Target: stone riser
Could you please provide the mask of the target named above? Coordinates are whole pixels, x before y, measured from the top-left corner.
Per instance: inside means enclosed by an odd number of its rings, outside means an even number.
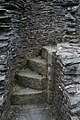
[[[37,90],[41,90],[46,89],[47,83],[47,78],[45,78],[39,79],[34,76],[33,78],[28,76],[29,77],[25,76],[19,76],[18,74],[17,79],[17,81],[16,81],[18,85],[25,87],[29,87]]]
[[[28,67],[32,70],[42,75],[46,76],[47,74],[47,65],[45,60],[40,58],[32,58],[34,59],[30,59],[28,63]]]

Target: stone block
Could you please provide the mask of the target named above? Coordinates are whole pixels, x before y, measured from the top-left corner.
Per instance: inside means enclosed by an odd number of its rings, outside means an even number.
[[[33,70],[38,73],[44,76],[48,75],[47,74],[47,65],[45,60],[40,58],[41,57],[35,57],[37,58],[30,59],[28,63],[28,67],[32,70]]]
[[[28,68],[24,70],[23,70],[19,73],[18,74],[16,78],[16,83],[21,86],[25,87],[29,87],[34,89],[41,90],[46,89],[47,85],[47,78],[44,76],[42,76],[35,72],[30,70]]]
[[[36,89],[24,88],[16,86],[14,89],[13,93],[11,97],[11,103],[14,105],[20,105],[33,104],[45,103],[46,101],[46,93],[43,89],[43,91],[34,90]]]

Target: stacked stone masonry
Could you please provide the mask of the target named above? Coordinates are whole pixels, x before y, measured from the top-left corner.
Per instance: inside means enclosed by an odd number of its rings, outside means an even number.
[[[0,0],[0,120],[4,120],[7,119],[7,114],[10,104],[10,67],[9,62],[10,60],[9,61],[11,54],[11,29],[12,31],[11,24],[11,17],[8,10],[4,8],[5,1],[4,0]]]
[[[80,15],[79,10],[79,0],[49,0],[51,1],[45,0],[16,0],[0,0],[0,51],[0,105],[0,115],[4,117],[3,110],[5,114],[5,111],[9,103],[7,96],[9,89],[10,82],[9,79],[12,73],[14,69],[14,73],[17,67],[21,67],[21,64],[25,65],[26,61],[30,56],[30,58],[38,54],[38,52],[42,47],[43,45],[54,44],[67,41],[68,42],[77,42],[79,41],[78,36],[79,30],[77,30],[77,11]],[[79,114],[79,112],[75,113],[75,114],[71,111],[75,111],[78,107],[75,109],[75,105],[65,105],[71,102],[68,101],[63,105],[63,101],[63,94],[69,98],[68,92],[65,92],[64,88],[67,89],[62,82],[57,81],[58,85],[54,86],[55,90],[54,96],[56,93],[58,97],[62,98],[59,102],[56,96],[55,97],[55,103],[57,110],[61,110],[60,109],[60,105],[62,110],[60,111],[65,111],[64,115],[59,118],[61,120],[65,120],[65,116],[63,119],[62,117],[66,115],[67,120],[68,119],[75,120],[79,118],[77,114]],[[60,77],[62,73],[63,75],[63,80],[61,76],[61,78],[63,81],[67,79],[68,82],[70,79],[73,81],[77,80],[78,83],[79,81],[79,75],[69,75],[64,73],[68,71],[62,70],[63,66],[66,68],[66,66],[62,64],[59,61],[60,65],[56,64],[52,67],[56,68],[55,75],[58,76],[58,80]],[[80,48],[76,45],[72,45],[75,46],[71,48],[68,50],[72,50],[72,48],[76,49]],[[50,71],[48,77],[50,77],[52,64],[51,66],[48,65],[48,69],[50,67]],[[11,24],[13,27],[15,36],[14,37],[13,32],[11,26]],[[79,63],[75,64],[75,62],[73,66],[75,69],[75,66]],[[76,60],[77,58],[78,52],[75,58]],[[78,85],[79,86],[78,84],[75,85],[77,89]],[[64,49],[64,46],[62,49],[61,53]],[[11,12],[12,16],[9,16]],[[74,60],[74,56],[73,58],[70,60]],[[9,58],[13,60],[9,61]],[[56,78],[54,82],[55,84],[56,82]],[[60,94],[57,94],[59,91],[60,91]],[[70,86],[72,91],[72,87],[73,86]],[[59,90],[62,89],[63,87],[63,91]],[[59,87],[60,83],[62,85]],[[73,89],[74,91],[75,95],[75,89]],[[79,97],[77,93],[77,98]],[[70,113],[66,111],[68,111],[69,109]],[[66,61],[62,61],[62,63],[64,62]],[[60,68],[58,71],[58,67]],[[73,68],[71,68],[72,72]],[[60,87],[63,85],[61,89]],[[3,103],[5,103],[4,107]],[[59,59],[63,60],[62,58]],[[66,114],[65,113],[68,113],[68,115]],[[11,20],[12,17],[12,22]],[[12,71],[9,70],[11,69]],[[61,95],[62,92],[62,97]]]
[[[77,18],[76,14],[78,10],[79,6],[79,1],[77,0],[73,1],[69,0],[62,1],[64,0],[53,0],[48,1],[42,0],[34,1],[36,0],[29,1],[31,0],[10,0],[5,4],[5,8],[10,9],[13,15],[12,18],[12,24],[14,29],[15,35],[15,39],[13,39],[12,44],[13,49],[12,47],[13,64],[11,65],[14,70],[18,67],[25,65],[26,59],[30,58],[36,55],[38,52],[44,45],[53,44],[53,45],[59,43],[63,41],[67,41],[71,42],[73,41],[75,42],[79,40],[78,38],[77,31]]]
[[[72,0],[64,2],[63,1],[63,6],[65,13],[64,11],[65,15],[64,18],[65,16],[65,27],[64,32],[63,41],[66,41],[69,42],[67,41],[72,42],[78,42],[79,41],[78,37],[77,26],[77,14],[79,7],[79,0],[75,1],[70,1]]]
[[[40,49],[41,49],[43,45],[52,44],[56,43],[56,39],[55,40],[54,32],[54,30],[56,34],[55,26],[57,29],[57,24],[59,21],[60,20],[56,21],[55,20],[55,19],[57,12],[58,14],[60,9],[61,13],[62,13],[62,8],[61,6],[58,11],[58,7],[56,9],[56,2],[54,5],[53,1],[46,1],[42,0],[37,1],[33,0],[31,1],[25,0],[27,1],[17,0],[12,0],[8,2],[7,2],[5,6],[7,9],[11,10],[13,15],[12,18],[12,23],[15,33],[15,38],[12,43],[13,48],[12,50],[13,60],[13,64],[11,65],[15,71],[16,67],[18,67],[26,63],[26,58],[30,58],[36,55]],[[61,39],[60,35],[61,35],[60,29],[64,28],[63,27],[62,22],[59,25],[59,29],[56,36],[58,37],[56,38],[62,40]],[[55,13],[54,12],[54,8],[56,11],[56,13]],[[62,19],[61,16],[63,15],[60,15],[61,20]],[[59,6],[61,5],[57,5]],[[54,7],[55,5],[55,9]],[[55,15],[54,17],[54,13]],[[55,21],[55,23],[53,22]]]
[[[73,44],[65,43],[61,43],[63,44],[58,44],[56,48],[56,52],[53,53],[53,68],[54,76],[53,74],[54,78],[53,76],[54,82],[54,92],[53,97],[54,95],[53,104],[54,104],[57,115],[56,114],[57,118],[55,119],[60,120],[79,120],[80,118],[80,45],[78,44]]]

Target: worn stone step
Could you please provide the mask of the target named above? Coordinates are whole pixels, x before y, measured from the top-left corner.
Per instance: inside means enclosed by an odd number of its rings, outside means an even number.
[[[30,59],[28,63],[28,67],[32,70],[33,70],[42,75],[45,75],[46,77],[47,71],[47,65],[45,60],[43,59],[40,58],[42,57],[35,57],[37,58]]]
[[[53,111],[52,106],[47,104],[41,104],[37,105],[21,105],[23,106],[17,105],[13,105],[10,107],[10,111],[8,115],[8,120],[55,120],[54,117],[53,113],[52,115]]]
[[[18,74],[16,77],[17,77],[17,81],[16,79],[17,84],[21,86],[28,87],[35,89],[40,90],[46,89],[47,83],[47,78],[44,76],[42,76],[33,71],[32,71],[27,68],[28,69],[23,70],[19,73]]]
[[[0,22],[2,23],[6,22],[4,23],[8,22],[11,22],[11,16],[0,16]]]
[[[47,45],[49,46],[43,46],[42,49],[42,58],[46,60],[48,59],[48,55],[50,52],[50,54],[54,52],[55,51],[55,47],[51,45]]]
[[[44,90],[42,91],[37,90],[28,88],[24,88],[19,86],[15,86],[17,87],[14,87],[13,94],[11,96],[11,104],[15,105],[19,105],[30,104],[35,104],[42,103],[46,102],[46,94]]]

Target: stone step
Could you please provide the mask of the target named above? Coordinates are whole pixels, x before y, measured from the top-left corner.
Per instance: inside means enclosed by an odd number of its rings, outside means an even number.
[[[11,22],[11,16],[0,16],[0,22],[2,23],[6,22],[4,23],[8,22]]]
[[[13,105],[10,107],[10,111],[8,115],[8,120],[55,120],[53,114],[52,115],[53,110],[51,105],[45,104],[41,104],[39,105],[21,105],[23,106],[17,105]]]
[[[32,71],[27,68],[28,69],[23,70],[19,73],[18,74],[16,77],[17,80],[16,81],[17,84],[24,87],[29,87],[33,89],[41,90],[46,89],[47,85],[47,78],[38,74],[37,73]]]
[[[42,57],[35,57],[37,58],[30,59],[28,63],[28,67],[32,70],[33,70],[38,73],[42,75],[45,75],[46,77],[47,71],[47,65],[45,60],[43,59],[40,58]]]
[[[44,90],[42,91],[37,90],[28,88],[24,88],[19,86],[15,86],[13,92],[13,94],[11,96],[11,104],[14,105],[20,105],[31,104],[35,104],[42,103],[46,102],[46,94]]]
[[[55,47],[51,45],[47,45],[49,46],[43,46],[42,51],[42,57],[43,59],[48,60],[48,54],[52,54],[55,50]]]

